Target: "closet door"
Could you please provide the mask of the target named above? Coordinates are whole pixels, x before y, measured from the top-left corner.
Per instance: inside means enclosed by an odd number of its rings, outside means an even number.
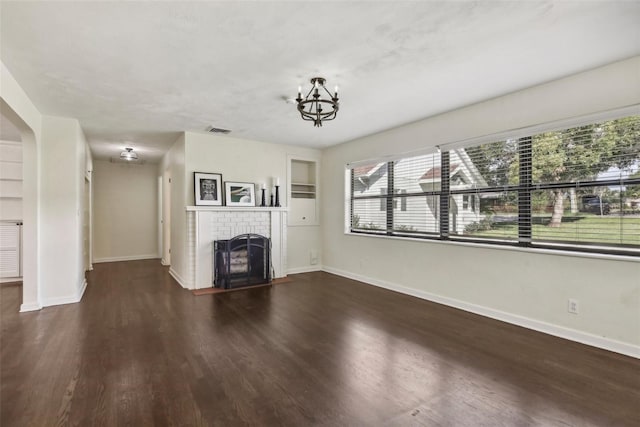
[[[20,254],[21,226],[14,222],[12,223],[0,223],[0,278],[7,278],[20,277]]]

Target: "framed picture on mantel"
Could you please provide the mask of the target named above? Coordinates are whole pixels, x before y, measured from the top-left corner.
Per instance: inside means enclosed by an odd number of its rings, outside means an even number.
[[[236,206],[256,206],[255,189],[255,183],[229,182],[225,182],[225,193],[226,205],[231,207]]]
[[[194,198],[196,206],[222,206],[222,175],[215,173],[208,173],[194,172],[194,187],[195,193]]]

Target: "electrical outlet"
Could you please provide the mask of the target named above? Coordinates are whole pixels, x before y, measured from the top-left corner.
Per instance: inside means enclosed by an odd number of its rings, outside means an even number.
[[[318,262],[318,255],[317,251],[313,250],[311,251],[310,252],[310,264],[312,265],[316,265]]]
[[[567,311],[570,313],[574,314],[578,314],[579,312],[579,304],[578,300],[574,299],[568,299]]]

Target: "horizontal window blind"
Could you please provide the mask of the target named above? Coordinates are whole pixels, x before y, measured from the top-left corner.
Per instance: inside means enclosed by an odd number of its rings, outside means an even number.
[[[393,235],[571,249],[615,253],[640,254],[640,115],[621,118],[526,136],[403,158],[397,158],[388,162],[361,164],[351,169],[351,231]]]

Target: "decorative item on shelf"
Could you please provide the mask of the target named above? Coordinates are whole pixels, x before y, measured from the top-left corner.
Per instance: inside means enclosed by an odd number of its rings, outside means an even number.
[[[280,186],[279,177],[276,177],[274,181],[275,183],[274,187],[275,191],[275,207],[281,207],[279,197],[279,188]]]
[[[262,183],[261,186],[261,207],[266,207],[266,188],[265,183]]]
[[[303,120],[313,122],[315,127],[321,127],[323,121],[329,121],[335,119],[339,108],[338,87],[335,87],[335,91],[333,97],[325,86],[326,79],[319,77],[315,77],[310,80],[312,87],[304,98],[302,96],[302,86],[298,87],[298,97],[296,98],[297,108],[300,113]],[[329,96],[329,99],[321,98],[321,89]],[[323,105],[328,108],[323,110]]]
[[[256,206],[255,191],[255,183],[231,182],[225,182],[225,198],[227,206]]]
[[[274,191],[272,191],[270,195],[270,205],[268,206],[273,207],[274,207]]]
[[[194,189],[195,193],[194,198],[196,206],[222,206],[222,175],[217,173],[208,173],[194,172]]]

